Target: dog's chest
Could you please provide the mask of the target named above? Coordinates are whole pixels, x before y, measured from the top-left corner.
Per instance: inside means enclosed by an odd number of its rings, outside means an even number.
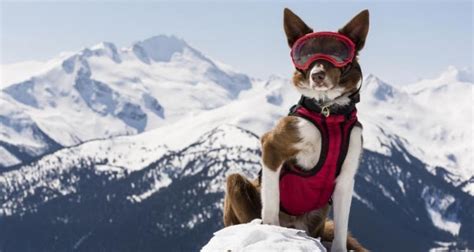
[[[297,148],[299,152],[296,156],[296,161],[298,165],[304,170],[308,170],[314,167],[318,163],[321,153],[322,144],[321,137],[321,133],[313,124],[302,118],[299,118],[298,126],[298,130],[301,141],[297,143],[295,147]]]

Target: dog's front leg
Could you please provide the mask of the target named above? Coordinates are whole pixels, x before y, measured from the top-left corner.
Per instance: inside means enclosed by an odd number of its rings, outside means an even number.
[[[298,151],[295,146],[300,140],[300,136],[298,128],[298,117],[288,116],[281,119],[273,130],[263,135],[261,140],[262,146],[262,184],[261,188],[262,210],[262,220],[264,224],[279,225],[280,197],[279,184],[279,177],[282,166],[285,161],[295,156]]]
[[[347,251],[347,235],[349,215],[354,183],[354,179],[349,179],[351,180],[343,181],[339,180],[336,186],[333,196],[333,200],[334,222],[335,226],[334,233],[334,238],[331,249],[331,252],[338,252]]]
[[[284,161],[279,153],[279,148],[277,143],[278,139],[278,132],[274,130],[263,135],[262,140],[262,185],[261,189],[262,209],[262,224],[279,225],[280,195],[279,186],[279,178],[282,164]]]
[[[279,178],[281,167],[279,167],[275,170],[272,170],[263,164],[262,177],[262,187],[261,191],[262,201],[262,220],[263,224],[278,225],[279,227],[280,194],[279,189]]]
[[[351,133],[348,152],[342,166],[341,171],[338,177],[333,195],[333,200],[334,222],[335,226],[334,233],[334,239],[331,248],[331,252],[347,251],[347,237],[349,216],[354,185],[354,177],[359,165],[360,157],[362,150],[362,129],[359,127],[354,127]]]

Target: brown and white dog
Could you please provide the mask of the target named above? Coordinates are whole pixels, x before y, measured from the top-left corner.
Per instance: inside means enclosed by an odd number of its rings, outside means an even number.
[[[358,122],[350,131],[348,148],[339,173],[332,196],[334,222],[328,221],[329,204],[319,209],[297,216],[292,216],[280,210],[280,192],[279,183],[281,168],[288,162],[296,163],[300,168],[309,170],[314,167],[320,158],[319,153],[324,148],[320,130],[311,123],[299,117],[289,115],[280,119],[275,128],[263,135],[261,139],[262,147],[262,171],[261,180],[251,181],[238,174],[233,174],[228,177],[224,207],[224,226],[250,222],[254,218],[262,218],[263,224],[270,224],[296,228],[304,230],[314,237],[321,237],[323,242],[330,242],[331,251],[345,251],[349,249],[359,251],[366,251],[357,241],[348,234],[348,221],[354,185],[354,177],[357,171],[362,150],[362,126]],[[293,86],[304,96],[316,101],[320,107],[343,108],[351,103],[350,96],[357,91],[362,74],[356,56],[349,67],[344,69],[338,68],[323,60],[316,60],[307,71],[296,70],[293,77]],[[337,32],[351,39],[357,52],[363,48],[369,27],[369,12],[365,9]],[[290,48],[300,38],[306,34],[314,32],[301,19],[288,9],[284,9],[284,28]]]

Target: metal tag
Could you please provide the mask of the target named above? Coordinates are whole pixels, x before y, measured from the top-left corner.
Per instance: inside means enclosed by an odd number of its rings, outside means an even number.
[[[324,116],[327,117],[330,115],[330,111],[328,107],[327,108],[326,106],[322,108],[322,111],[321,111]]]

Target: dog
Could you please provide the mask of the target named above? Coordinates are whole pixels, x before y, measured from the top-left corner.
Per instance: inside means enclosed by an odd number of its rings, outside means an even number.
[[[284,11],[284,28],[295,68],[292,80],[293,85],[302,96],[298,104],[291,109],[289,115],[280,119],[274,128],[261,137],[262,159],[262,169],[258,180],[250,180],[239,174],[232,174],[227,177],[223,217],[225,226],[247,223],[256,218],[261,218],[264,224],[277,225],[304,230],[313,237],[320,237],[324,244],[332,251],[367,251],[348,232],[349,215],[354,185],[354,178],[358,168],[362,151],[362,126],[357,119],[355,105],[359,100],[359,92],[362,81],[362,74],[357,56],[359,51],[364,47],[369,27],[369,11],[365,10],[359,13],[337,32],[315,32],[287,7]],[[332,204],[334,221],[327,219]]]

